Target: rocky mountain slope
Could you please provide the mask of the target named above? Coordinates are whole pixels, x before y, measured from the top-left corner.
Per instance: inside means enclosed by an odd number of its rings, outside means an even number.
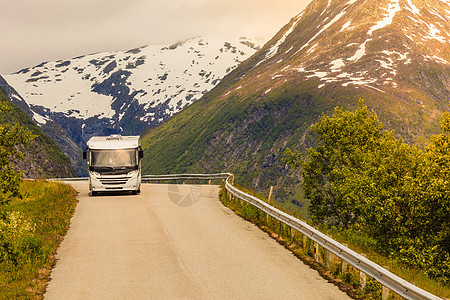
[[[21,149],[24,154],[24,160],[13,159],[14,168],[23,172],[25,178],[40,178],[71,177],[75,176],[75,172],[71,165],[70,161],[66,155],[61,151],[52,139],[47,136],[32,120],[26,113],[33,114],[25,102],[20,97],[14,89],[8,85],[0,75],[0,101],[8,104],[12,108],[8,111],[0,115],[0,122],[4,123],[9,122],[12,124],[20,124],[37,136]]]
[[[362,97],[366,105],[375,110],[383,123],[406,141],[420,145],[439,130],[438,124],[441,113],[449,110],[450,90],[450,2],[446,0],[383,0],[379,1],[349,0],[313,0],[308,7],[285,26],[259,51],[222,80],[220,84],[198,101],[146,135],[144,141],[147,154],[144,160],[144,170],[148,173],[160,173],[194,171],[232,171],[242,183],[252,185],[262,191],[272,185],[287,186],[299,184],[299,179],[289,173],[281,159],[286,147],[303,150],[315,141],[309,133],[309,127],[322,113],[329,114],[336,105],[348,110],[354,108]],[[278,189],[277,198],[284,199],[283,189]]]
[[[243,38],[232,41],[219,41],[211,39],[194,38],[168,46],[146,46],[126,51],[93,54],[56,62],[45,62],[35,67],[24,69],[12,75],[4,76],[8,83],[19,92],[37,115],[35,120],[41,124],[47,120],[56,121],[82,148],[92,135],[107,135],[112,133],[133,134],[140,134],[146,129],[159,124],[198,99],[215,85],[228,73],[257,50],[258,46],[251,40]]]
[[[14,88],[10,86],[2,76],[0,76],[0,88],[2,88],[7,98],[16,106],[28,115],[34,123],[40,127],[45,134],[53,140],[53,141],[64,153],[69,158],[75,172],[79,176],[87,176],[87,166],[86,161],[82,160],[82,149],[67,133],[60,125],[51,119],[45,118],[38,114],[29,106],[18,92]]]

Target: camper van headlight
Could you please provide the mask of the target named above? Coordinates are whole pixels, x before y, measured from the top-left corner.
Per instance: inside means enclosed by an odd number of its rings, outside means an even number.
[[[100,177],[100,173],[94,171],[90,171],[90,174],[96,177]]]
[[[128,176],[133,176],[137,174],[138,172],[138,170],[134,170],[130,171],[127,175]]]

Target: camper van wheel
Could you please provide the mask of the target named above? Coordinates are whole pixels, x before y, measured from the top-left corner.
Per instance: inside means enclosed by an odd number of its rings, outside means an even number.
[[[138,193],[138,191],[134,190],[132,191],[132,195],[137,195]]]
[[[97,196],[98,195],[98,191],[92,191],[92,196]]]

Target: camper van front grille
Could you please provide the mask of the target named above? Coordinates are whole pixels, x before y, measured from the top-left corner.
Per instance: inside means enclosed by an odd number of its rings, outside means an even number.
[[[127,177],[120,177],[118,178],[104,178],[100,179],[101,183],[105,185],[122,185],[126,184],[128,180]]]

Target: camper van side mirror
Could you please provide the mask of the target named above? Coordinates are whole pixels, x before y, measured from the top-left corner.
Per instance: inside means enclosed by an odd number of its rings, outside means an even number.
[[[83,159],[86,160],[87,158],[87,152],[86,148],[83,152]]]
[[[139,159],[142,159],[144,155],[144,153],[142,149],[139,149],[138,153]]]

